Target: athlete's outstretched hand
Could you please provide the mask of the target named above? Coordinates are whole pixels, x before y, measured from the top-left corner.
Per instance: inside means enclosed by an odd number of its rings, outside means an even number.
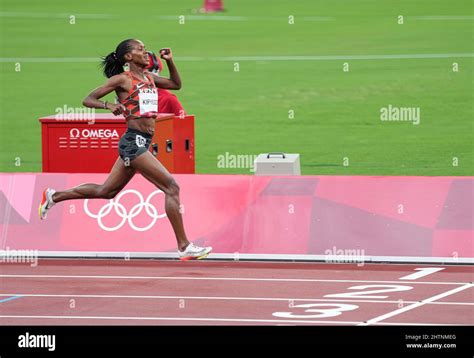
[[[107,103],[107,108],[116,116],[123,113],[126,109],[124,105],[120,104],[121,103],[117,104]]]

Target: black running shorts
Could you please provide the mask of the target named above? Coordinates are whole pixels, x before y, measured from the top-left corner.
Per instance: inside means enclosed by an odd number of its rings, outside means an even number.
[[[152,139],[152,135],[139,131],[134,129],[128,128],[124,135],[120,139],[118,147],[120,157],[125,161],[131,161],[147,151],[148,151],[151,144]]]

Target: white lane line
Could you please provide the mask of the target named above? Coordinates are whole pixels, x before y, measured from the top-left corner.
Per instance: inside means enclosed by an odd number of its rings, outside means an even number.
[[[70,297],[83,298],[103,298],[136,299],[178,299],[201,300],[243,300],[266,301],[283,301],[287,302],[292,301],[306,301],[310,302],[315,301],[322,302],[335,301],[333,302],[378,303],[400,304],[400,300],[366,300],[362,299],[358,300],[349,299],[301,298],[260,297],[210,296],[180,296],[158,295],[111,295],[89,294],[38,294],[16,293],[0,293],[0,297],[7,296],[37,297],[60,298],[66,298]],[[474,302],[433,302],[427,304],[442,305],[474,305]],[[403,301],[403,304],[410,304],[420,302],[418,301]]]
[[[337,20],[333,17],[329,17],[313,16],[307,16],[305,17],[295,17],[295,20],[300,21],[298,20],[307,21],[332,21]]]
[[[89,316],[24,316],[4,315],[0,315],[0,318],[23,319],[94,319],[101,320],[99,319],[110,320],[154,320],[199,321],[209,321],[232,322],[257,322],[266,323],[287,323],[292,324],[296,323],[319,324],[330,324],[355,325],[360,322],[346,321],[310,321],[288,320],[269,320],[247,319],[236,319],[228,318],[230,319],[214,318],[188,318],[180,317],[176,318],[154,317],[111,317]],[[421,325],[423,326],[427,325],[434,326],[472,326],[468,324],[438,323],[406,323],[402,322],[400,323],[380,323],[375,325],[389,325],[402,326],[406,325],[415,326]],[[3,326],[7,326],[4,322]]]
[[[207,15],[160,15],[151,17],[158,19],[163,20],[179,21],[182,17],[186,21],[190,20],[205,21],[288,21],[288,16],[277,16],[269,17],[251,16],[253,17],[245,16],[226,16],[221,15],[217,16]],[[336,19],[334,17],[312,16],[296,16],[294,20],[298,21],[321,22],[333,21]]]
[[[417,280],[417,279],[431,274],[445,269],[443,268],[415,268],[414,270],[419,272],[416,272],[400,278],[400,280]]]
[[[97,57],[13,57],[11,58],[0,58],[1,63],[13,62],[32,63],[56,63],[54,62],[63,63],[70,63],[68,62],[74,63],[95,62],[99,62],[101,58]]]
[[[245,16],[220,16],[198,15],[159,15],[157,16],[151,16],[155,19],[165,20],[178,21],[182,18],[186,21],[190,20],[207,21],[248,21],[253,19]],[[260,18],[261,21],[265,18]],[[253,20],[257,20],[254,17]]]
[[[431,59],[454,58],[474,58],[474,53],[447,53],[441,54],[399,54],[377,55],[315,55],[301,56],[295,55],[289,56],[237,56],[221,57],[204,57],[190,56],[176,57],[176,60],[190,62],[215,61],[320,61],[343,60],[381,60],[404,59]],[[0,63],[10,63],[14,62],[33,63],[70,63],[97,62],[101,61],[99,57],[8,57],[1,57]]]
[[[149,15],[147,19],[154,19],[175,21],[179,21],[182,19],[186,21],[218,21],[222,22],[249,21],[288,21],[288,17],[283,15],[284,16],[239,16],[217,15],[189,14],[175,15]],[[107,13],[95,14],[90,13],[88,14],[71,12],[69,13],[55,13],[33,12],[0,12],[0,18],[37,18],[60,19],[68,19],[73,16],[78,19],[123,19],[128,17],[126,15],[118,14],[105,14]],[[298,21],[324,21],[334,21],[335,17],[311,16],[297,16],[294,18]]]
[[[54,279],[58,278],[77,279],[116,279],[123,280],[121,279],[154,280],[194,280],[201,281],[199,280],[232,281],[246,281],[269,282],[318,282],[351,283],[355,282],[370,283],[401,283],[398,281],[388,281],[366,280],[349,280],[327,279],[305,279],[283,278],[257,278],[225,277],[197,277],[165,276],[167,277],[159,276],[117,276],[89,275],[28,275],[6,274],[1,274],[0,278],[43,278]],[[439,285],[456,285],[456,286],[465,284],[465,282],[429,282],[407,281],[406,283],[416,284]]]
[[[358,300],[348,299],[335,299],[299,298],[261,297],[237,297],[233,296],[229,297],[225,296],[180,296],[158,295],[111,295],[89,294],[38,294],[16,293],[0,293],[0,297],[18,296],[27,297],[67,298],[71,297],[82,298],[108,298],[131,299],[178,299],[201,300],[243,300],[266,301],[282,301],[286,302],[293,301],[306,301],[310,302],[315,301],[322,302],[335,301],[333,302],[378,303],[400,304],[400,300],[366,300],[362,299]],[[431,302],[426,304],[437,305],[474,305],[474,302]],[[420,302],[418,301],[405,301],[404,299],[403,304],[410,304]]]
[[[458,16],[454,15],[455,16],[407,16],[407,19],[424,20],[442,20],[440,21],[447,20],[460,20],[458,21],[465,20],[474,20],[474,16],[466,16],[462,15]]]
[[[239,16],[217,15],[209,15],[197,14],[191,15],[185,14],[175,15],[152,15],[148,17],[155,19],[177,21],[184,16],[184,20],[213,21],[269,21],[273,20],[277,21],[284,20],[288,20],[288,16]],[[11,18],[56,18],[61,19],[68,18],[72,15],[77,18],[88,19],[118,19],[128,17],[124,14],[90,13],[77,13],[73,12],[67,13],[55,13],[33,12],[11,12],[1,11],[0,17]],[[407,15],[406,18],[412,20],[419,20],[444,21],[455,20],[459,21],[474,20],[474,16],[464,15],[433,15],[411,16]],[[335,21],[336,17],[310,16],[295,16],[295,21]]]
[[[406,322],[400,323],[387,323],[384,322],[380,323],[374,324],[374,326],[472,326],[472,324],[468,324],[448,323],[404,323]]]
[[[4,57],[0,58],[0,63],[14,63],[18,62],[23,63],[89,63],[93,63],[100,62],[100,57],[98,56],[96,57],[8,57],[10,58]],[[201,57],[180,57],[179,60],[182,61],[209,61],[209,58]]]
[[[311,302],[315,301],[322,302],[353,302],[382,303],[399,304],[401,301],[379,300],[362,300],[324,299],[302,298],[294,298],[250,297],[238,297],[232,296],[228,297],[224,296],[179,296],[157,295],[110,295],[88,294],[18,294],[20,293],[12,294],[1,293],[0,297],[5,296],[39,297],[56,298],[68,298],[72,297],[79,298],[107,298],[130,299],[178,299],[201,300],[227,300],[272,301],[282,301],[287,302],[306,301]],[[408,304],[418,302],[416,301],[403,301],[404,304]]]
[[[370,325],[384,320],[414,309],[422,306],[426,304],[431,303],[442,298],[446,297],[470,288],[474,287],[474,284],[470,283],[464,285],[445,292],[431,297],[427,299],[421,301],[385,314],[366,321],[358,325]]]
[[[474,302],[450,302],[446,301],[444,302],[430,302],[427,304],[432,305],[474,305]]]
[[[125,316],[121,317],[111,316],[49,316],[24,315],[0,315],[0,318],[25,319],[57,319],[102,320],[146,320],[169,321],[200,321],[223,322],[239,322],[262,323],[293,323],[326,324],[333,324],[354,325],[360,322],[348,321],[321,321],[299,320],[281,320],[259,319],[247,319],[225,318],[207,318],[185,317],[141,317]],[[1,325],[5,325],[4,321]]]
[[[402,54],[380,55],[337,55],[291,56],[262,56],[218,57],[210,57],[209,60],[220,61],[314,61],[337,60],[375,60],[398,59],[422,59],[445,58],[462,58],[467,57],[469,58],[474,57],[474,53],[449,53],[447,54]]]
[[[76,18],[89,19],[108,19],[116,17],[111,14],[84,14],[72,12],[70,13],[52,13],[30,12],[0,12],[0,18],[47,18],[68,19],[69,21],[70,16],[75,16]]]

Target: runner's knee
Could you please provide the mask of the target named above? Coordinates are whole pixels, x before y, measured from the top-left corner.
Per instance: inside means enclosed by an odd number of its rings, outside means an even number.
[[[180,191],[180,188],[177,182],[173,179],[169,181],[169,182],[164,189],[165,193],[168,195],[174,196],[178,196]]]

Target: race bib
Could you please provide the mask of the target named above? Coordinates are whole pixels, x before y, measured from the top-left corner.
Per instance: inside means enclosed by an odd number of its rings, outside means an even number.
[[[139,98],[140,114],[142,115],[148,112],[158,112],[158,94],[156,89],[154,88],[147,88],[145,89],[140,89],[139,92]]]
[[[145,147],[146,143],[146,138],[143,137],[137,134],[136,137],[136,145],[139,147]]]

